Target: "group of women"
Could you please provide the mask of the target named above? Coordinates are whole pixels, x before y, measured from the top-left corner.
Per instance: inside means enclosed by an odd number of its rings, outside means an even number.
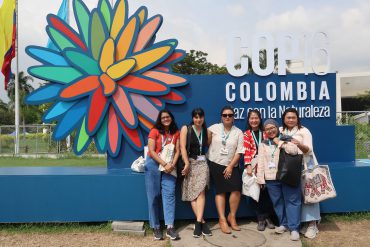
[[[238,163],[243,154],[246,176],[256,175],[261,191],[258,202],[252,201],[255,208],[258,222],[257,229],[262,232],[267,227],[273,229],[280,234],[290,230],[291,240],[299,240],[299,231],[309,238],[314,238],[318,232],[316,224],[320,219],[320,210],[318,204],[306,205],[301,203],[301,186],[293,187],[276,180],[277,165],[281,148],[291,154],[303,154],[304,158],[308,158],[312,151],[312,136],[308,129],[302,126],[297,111],[293,108],[286,109],[282,117],[282,128],[274,119],[268,119],[263,123],[260,113],[256,110],[252,110],[248,113],[247,128],[244,133],[234,125],[234,112],[232,107],[226,106],[221,109],[221,123],[214,124],[207,128],[205,121],[205,113],[201,108],[197,108],[192,111],[192,122],[187,126],[183,126],[180,131],[171,112],[165,109],[159,112],[157,120],[148,137],[148,153],[145,165],[145,179],[149,213],[149,222],[154,234],[154,239],[159,240],[164,238],[160,226],[161,205],[163,205],[164,222],[167,227],[166,236],[174,240],[180,239],[174,227],[175,209],[175,196],[176,178],[174,171],[179,159],[183,160],[184,165],[179,174],[183,176],[182,183],[182,201],[190,201],[196,219],[192,236],[213,235],[203,216],[206,199],[205,191],[209,185],[210,177],[214,185],[216,206],[219,218],[219,225],[222,232],[226,234],[240,230],[236,220],[236,215],[241,197],[242,183],[242,172]],[[174,154],[170,162],[166,162],[160,155],[165,146],[170,144],[174,144]],[[273,221],[274,214],[276,214],[279,226],[275,228]],[[229,214],[225,215],[226,199],[229,205]],[[289,138],[279,139],[282,135]]]

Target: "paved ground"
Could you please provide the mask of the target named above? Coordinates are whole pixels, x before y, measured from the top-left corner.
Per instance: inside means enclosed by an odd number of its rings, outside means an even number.
[[[217,223],[209,223],[213,234],[213,236],[200,238],[195,238],[192,236],[194,224],[187,225],[179,229],[181,240],[177,241],[171,241],[171,246],[176,247],[186,247],[190,246],[195,247],[215,247],[228,246],[237,247],[242,246],[255,247],[259,246],[264,247],[301,247],[302,245],[300,241],[290,241],[290,234],[287,232],[281,235],[274,234],[274,230],[266,229],[263,233],[256,230],[257,225],[255,222],[245,221],[239,223],[242,230],[239,232],[234,230],[231,235],[222,233]]]

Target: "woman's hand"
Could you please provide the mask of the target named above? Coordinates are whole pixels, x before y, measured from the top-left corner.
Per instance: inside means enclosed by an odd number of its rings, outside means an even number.
[[[249,165],[244,169],[246,169],[247,175],[252,176],[253,174],[253,170],[251,165]]]
[[[277,137],[276,136],[273,140],[273,141],[277,146],[279,143],[280,139]]]
[[[182,176],[187,176],[190,170],[190,164],[188,163],[189,164],[185,164],[184,168],[181,172]]]
[[[165,171],[167,174],[171,173],[174,169],[174,165],[173,164],[169,162],[170,163],[166,163],[165,167],[164,165]]]
[[[298,146],[300,145],[300,142],[296,139],[293,138],[291,141],[291,143],[292,143]]]
[[[230,179],[232,175],[233,167],[229,166],[227,166],[223,172],[225,180],[226,179]]]

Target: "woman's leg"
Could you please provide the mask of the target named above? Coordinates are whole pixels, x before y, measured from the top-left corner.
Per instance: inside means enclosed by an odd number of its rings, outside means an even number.
[[[287,217],[288,227],[290,231],[299,231],[300,224],[301,220],[301,188],[300,186],[294,187],[288,185],[282,184],[283,198],[284,196],[285,205],[285,209]]]
[[[282,184],[278,181],[272,180],[270,181],[266,181],[266,186],[272,202],[274,209],[279,221],[279,226],[283,226],[287,228],[288,227],[287,216],[286,218],[285,207],[284,202],[282,188]]]
[[[165,224],[170,227],[174,227],[175,211],[175,205],[176,203],[175,196],[176,178],[173,176],[169,174],[163,173],[162,176],[161,185],[162,195],[162,199],[164,214]]]
[[[196,219],[198,222],[202,222],[203,218],[205,203],[205,191],[202,191],[199,195],[197,199],[196,200]]]
[[[221,194],[216,194],[215,199],[216,206],[218,214],[220,219],[226,219],[225,216],[225,197],[226,197],[225,193],[219,193]]]
[[[230,211],[230,215],[231,213],[232,217],[235,217],[236,213],[238,209],[241,195],[240,191],[235,191],[231,192],[229,199]]]

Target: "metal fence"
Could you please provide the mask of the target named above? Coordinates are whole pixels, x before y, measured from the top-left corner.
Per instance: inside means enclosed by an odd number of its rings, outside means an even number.
[[[55,141],[52,137],[55,125],[49,124],[43,124],[41,125],[30,125],[20,126],[19,133],[20,131],[19,144],[19,153],[21,154],[42,155],[53,154],[55,155],[72,153],[74,138],[74,133],[69,136],[65,139],[61,141]],[[5,125],[0,127],[0,154],[13,155],[15,148],[15,125]],[[87,154],[96,154],[98,153],[93,143],[92,142],[86,151]]]
[[[32,125],[20,126],[20,146],[19,150],[21,155],[22,154],[43,155],[50,154],[62,155],[72,153],[74,138],[74,134],[62,141],[53,141],[52,134],[56,125],[44,124],[41,125]],[[337,125],[355,125],[355,134],[356,158],[370,158],[370,111],[365,112],[363,111],[354,111],[338,112],[336,120]],[[14,125],[7,125],[3,126],[0,126],[0,155],[14,155],[15,139],[15,129]],[[97,150],[93,142],[92,142],[85,153],[88,154],[98,154]]]
[[[337,120],[337,125],[355,125],[355,138],[356,158],[370,158],[370,111],[347,111],[345,112],[338,112],[336,120]]]

